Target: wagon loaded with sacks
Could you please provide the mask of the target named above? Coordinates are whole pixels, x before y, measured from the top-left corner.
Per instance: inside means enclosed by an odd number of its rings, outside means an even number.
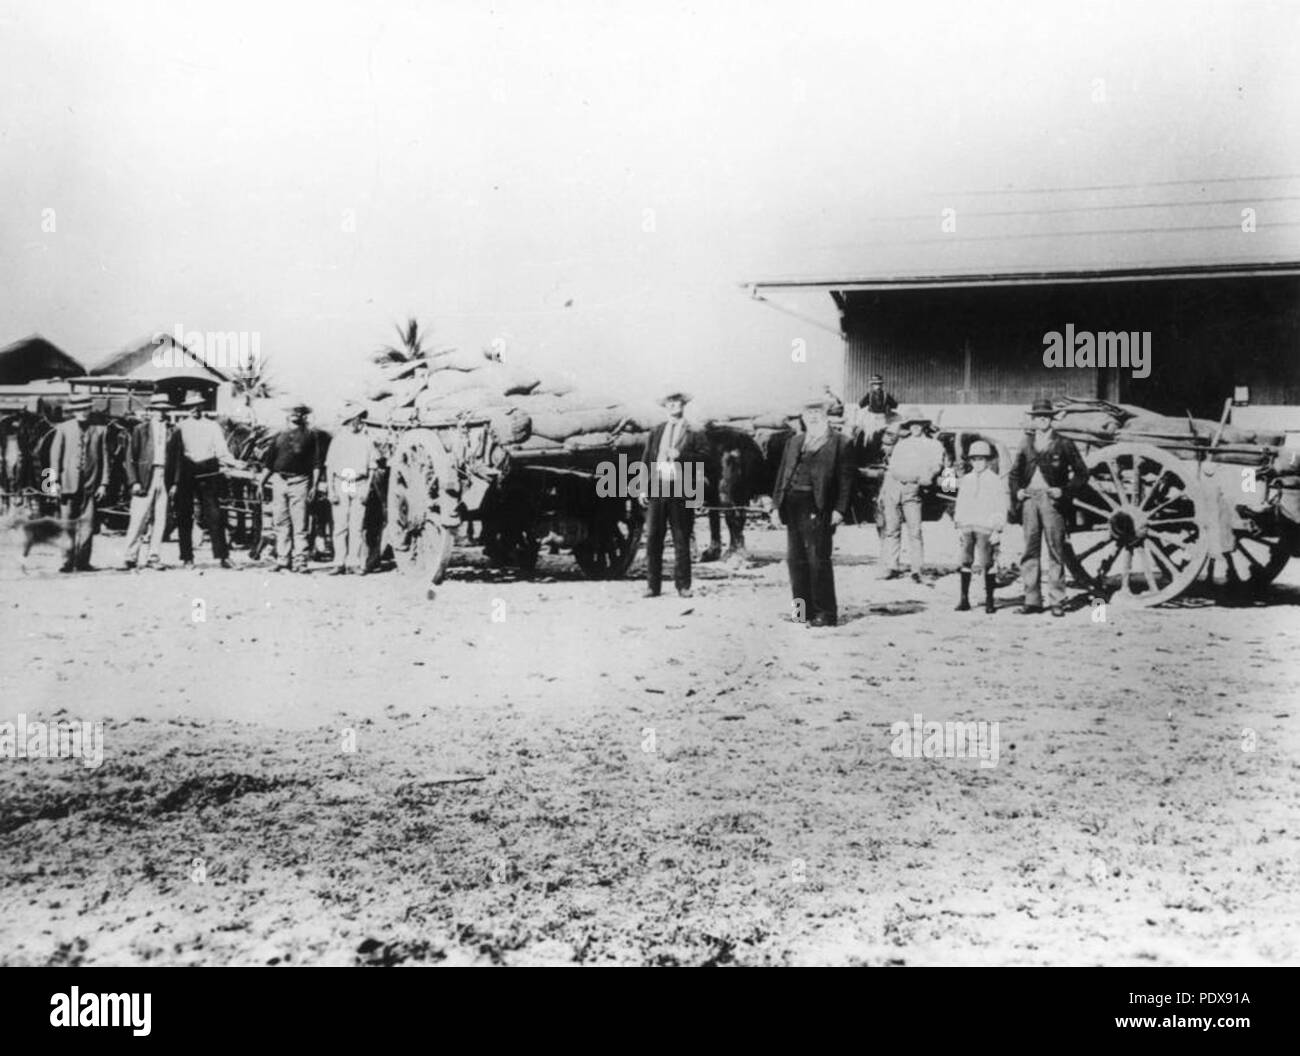
[[[442,580],[456,544],[478,546],[493,563],[532,571],[542,550],[571,552],[582,572],[590,578],[617,578],[626,574],[635,557],[643,525],[640,504],[621,489],[598,488],[598,468],[635,465],[647,436],[645,415],[622,403],[581,393],[562,379],[548,380],[505,365],[490,354],[447,350],[397,365],[369,394],[366,423],[388,461],[385,540],[401,569],[418,570],[436,584]]]
[[[1138,407],[1094,401],[1057,400],[1057,432],[1078,443],[1090,476],[1074,497],[1065,558],[1075,581],[1096,597],[1148,606],[1171,601],[1200,580],[1239,597],[1258,593],[1276,578],[1291,556],[1300,554],[1300,449],[1286,446],[1284,434],[1243,430],[1228,424],[1228,406],[1221,421],[1157,416]]]

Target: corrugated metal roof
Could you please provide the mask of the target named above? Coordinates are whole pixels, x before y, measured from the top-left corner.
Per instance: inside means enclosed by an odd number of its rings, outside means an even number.
[[[1300,270],[1300,174],[1108,184],[1090,187],[1010,188],[982,191],[939,191],[916,195],[903,212],[842,217],[846,238],[834,244],[784,244],[782,258],[798,260],[797,270],[748,280],[744,285],[761,288],[798,287],[852,288],[968,284],[1111,280],[1124,281],[1155,275],[1206,276]]]

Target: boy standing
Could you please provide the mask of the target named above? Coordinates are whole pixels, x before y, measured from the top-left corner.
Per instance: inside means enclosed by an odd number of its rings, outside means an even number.
[[[958,487],[954,517],[959,532],[960,554],[960,600],[956,608],[958,612],[970,610],[969,593],[973,567],[983,571],[985,592],[985,612],[992,615],[996,610],[993,593],[995,585],[993,548],[1006,524],[1010,493],[1005,482],[991,467],[992,450],[985,441],[977,440],[971,446],[968,453],[973,469],[962,477]]]

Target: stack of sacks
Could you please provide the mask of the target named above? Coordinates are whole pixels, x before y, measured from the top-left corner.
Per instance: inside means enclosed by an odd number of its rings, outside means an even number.
[[[1219,422],[1206,419],[1157,415],[1134,407],[1135,415],[1123,425],[1120,431],[1121,435],[1148,435],[1156,439],[1176,439],[1196,437],[1210,442],[1219,434],[1221,444],[1263,444],[1273,446],[1279,445],[1284,438],[1283,434],[1261,430],[1257,431],[1226,424],[1220,429]]]
[[[631,447],[644,442],[650,419],[617,401],[580,393],[571,379],[558,375],[540,377],[519,367],[504,364],[489,355],[444,349],[423,360],[399,364],[368,391],[370,419],[374,423],[442,425],[465,417],[486,418],[500,443],[521,451],[564,451],[616,446]]]
[[[1101,401],[1090,401],[1080,400],[1057,408],[1056,428],[1079,430],[1113,437],[1124,423],[1128,413]]]

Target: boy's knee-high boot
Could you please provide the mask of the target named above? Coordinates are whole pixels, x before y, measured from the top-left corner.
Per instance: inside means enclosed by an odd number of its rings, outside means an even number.
[[[969,591],[971,579],[971,572],[967,570],[960,570],[960,601],[956,607],[956,611],[966,611],[970,609],[969,598]]]
[[[996,578],[995,574],[986,572],[984,576],[985,592],[985,612],[991,614],[996,612],[996,606],[994,598],[994,591],[996,583]]]

